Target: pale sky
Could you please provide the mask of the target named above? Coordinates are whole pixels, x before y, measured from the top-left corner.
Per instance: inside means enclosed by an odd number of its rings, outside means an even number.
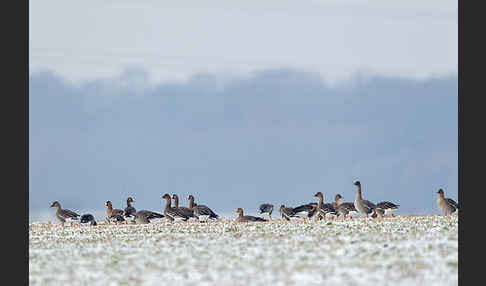
[[[182,80],[199,73],[226,73],[243,75],[256,70],[282,67],[317,72],[329,83],[349,78],[355,71],[380,75],[419,78],[457,73],[458,43],[457,1],[297,1],[122,1],[92,1],[40,0],[30,2],[30,25],[29,50],[31,71],[49,70],[54,71],[70,80],[76,81],[117,75],[125,69],[134,66],[148,70],[153,81]]]

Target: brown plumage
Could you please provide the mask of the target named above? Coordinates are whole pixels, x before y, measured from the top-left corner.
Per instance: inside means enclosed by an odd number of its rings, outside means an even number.
[[[192,209],[193,209],[195,218],[196,216],[198,219],[200,215],[205,215],[209,216],[209,218],[213,219],[217,219],[219,216],[213,212],[210,208],[204,205],[199,205],[201,204],[195,205],[194,200],[194,196],[192,195],[190,195],[186,197],[189,201],[189,208]]]
[[[146,210],[139,210],[141,211],[137,211],[135,215],[135,220],[136,224],[146,224],[150,223],[150,220],[157,218],[164,218],[164,215],[150,211]]]
[[[260,217],[250,216],[244,216],[243,214],[243,210],[242,208],[238,208],[235,212],[239,214],[235,221],[238,222],[264,222],[268,220],[266,220]]]
[[[177,195],[173,193],[172,198],[174,202],[174,208],[175,208],[179,210],[185,214],[186,216],[191,217],[195,217],[194,214],[194,210],[190,208],[184,207],[180,207],[179,204],[179,199]]]
[[[56,207],[56,217],[61,223],[65,223],[67,219],[72,220],[78,220],[79,214],[67,209],[62,209],[61,204],[57,201],[56,201],[52,203],[50,207]]]
[[[111,220],[109,219],[115,218],[117,222],[118,221],[124,221],[123,215],[124,213],[124,211],[120,209],[113,209],[111,201],[106,201],[105,206],[107,207],[106,212],[106,217],[109,222]]]
[[[296,213],[293,208],[285,207],[285,205],[281,205],[279,209],[280,214],[282,218],[287,219],[285,220],[290,221],[290,218],[295,217],[296,217]],[[312,207],[311,208],[312,210]]]
[[[190,218],[178,209],[171,206],[171,197],[169,194],[165,194],[161,197],[166,200],[166,204],[164,210],[164,214],[167,219],[171,221],[174,221],[175,219],[179,219],[179,218],[185,221],[186,221]]]
[[[124,216],[127,217],[135,217],[136,213],[136,209],[130,204],[134,202],[134,201],[132,197],[128,197],[127,200],[127,206],[124,210]]]

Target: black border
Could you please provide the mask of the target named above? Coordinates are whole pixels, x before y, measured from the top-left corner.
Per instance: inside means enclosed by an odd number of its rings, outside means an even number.
[[[484,175],[480,174],[484,171],[484,151],[486,143],[483,137],[485,120],[483,119],[484,107],[482,103],[484,96],[484,82],[479,79],[484,73],[484,66],[479,55],[485,51],[486,47],[483,42],[484,28],[483,22],[484,14],[482,7],[471,5],[481,2],[458,0],[458,128],[458,198],[460,203],[459,222],[459,240],[458,244],[459,252],[459,284],[468,285],[480,284],[484,279],[483,258],[485,239],[483,234],[484,226],[484,211],[486,207],[486,200],[484,186]]]
[[[2,226],[3,266],[1,267],[3,284],[18,285],[29,284],[29,266],[28,262],[29,256],[28,208],[29,182],[28,170],[29,166],[29,131],[28,127],[29,113],[29,52],[28,48],[29,40],[29,1],[13,1],[4,3],[2,10],[1,24],[2,30],[2,71],[4,71],[2,79],[2,98],[3,102],[1,116],[4,127],[2,137],[3,164],[2,189]]]

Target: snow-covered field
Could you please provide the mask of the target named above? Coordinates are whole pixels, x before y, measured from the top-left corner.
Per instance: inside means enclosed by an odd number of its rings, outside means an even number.
[[[401,216],[381,220],[357,218],[350,221],[331,221],[289,222],[278,220],[266,223],[237,224],[230,220],[206,223],[163,222],[146,225],[112,225],[63,227],[47,223],[29,223],[29,279],[31,285],[205,285],[404,285],[458,285],[458,216],[450,218],[439,216]]]

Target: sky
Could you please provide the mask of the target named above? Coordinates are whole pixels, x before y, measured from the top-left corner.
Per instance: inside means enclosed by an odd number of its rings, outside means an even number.
[[[437,188],[444,188],[447,197],[457,198],[457,1],[409,1],[400,4],[387,1],[242,1],[237,7],[224,1],[207,1],[204,8],[196,1],[177,2],[159,1],[30,1],[29,46],[30,89],[29,116],[29,207],[31,219],[54,219],[54,210],[47,208],[56,199],[66,208],[81,212],[103,212],[105,200],[111,200],[116,208],[122,208],[127,196],[134,196],[136,208],[162,211],[163,193],[193,194],[199,202],[226,216],[233,216],[234,209],[241,207],[255,215],[259,204],[265,202],[295,206],[315,200],[312,195],[320,190],[328,202],[339,192],[346,201],[353,201],[356,193],[354,181],[361,180],[364,198],[376,202],[387,200],[400,204],[401,214],[436,214]]]

